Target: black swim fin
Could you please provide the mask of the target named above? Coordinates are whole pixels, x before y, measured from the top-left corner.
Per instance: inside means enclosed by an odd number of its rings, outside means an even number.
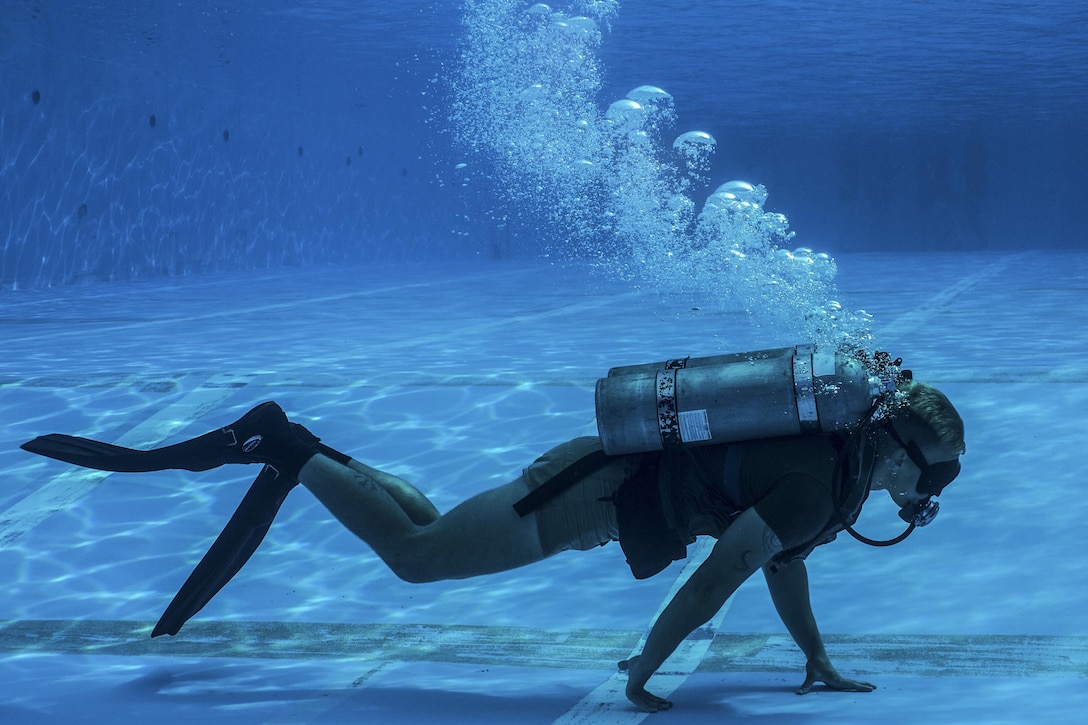
[[[178,592],[152,631],[152,638],[164,634],[175,635],[186,622],[206,605],[233,577],[249,559],[261,543],[287,495],[298,481],[266,465],[250,487],[228,523]],[[313,450],[346,465],[352,460],[349,456],[321,443],[319,438],[298,423],[290,423],[292,433]]]
[[[252,484],[226,526],[178,592],[152,631],[152,638],[164,634],[175,635],[185,623],[208,603],[246,563],[261,543],[283,502],[297,481],[269,466],[265,466]]]
[[[181,443],[152,450],[136,450],[94,440],[61,434],[48,434],[20,446],[30,452],[88,468],[118,472],[142,472],[172,469],[202,471],[232,463],[261,463],[265,464],[225,527],[174,598],[152,631],[152,638],[166,633],[174,635],[222,589],[249,559],[261,543],[287,495],[298,484],[297,475],[303,465],[318,452],[346,465],[351,461],[350,457],[325,445],[302,425],[289,422],[281,408],[271,401],[257,406],[233,424]]]
[[[285,414],[275,402],[270,401],[255,407],[234,423],[184,442],[152,450],[136,450],[94,440],[61,434],[48,434],[23,444],[21,448],[29,452],[92,469],[119,472],[143,472],[173,469],[203,471],[227,464],[262,463],[290,471],[293,463],[298,468],[297,458],[301,454],[305,460],[306,447],[295,436]]]

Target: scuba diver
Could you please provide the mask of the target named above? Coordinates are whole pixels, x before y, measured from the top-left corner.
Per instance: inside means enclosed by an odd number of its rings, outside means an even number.
[[[713,549],[655,621],[641,653],[618,664],[628,672],[627,696],[639,710],[655,712],[673,705],[645,689],[649,679],[686,636],[707,622],[750,575],[762,569],[777,613],[807,659],[802,695],[819,682],[834,690],[868,692],[876,686],[841,676],[829,660],[811,609],[805,558],[844,529],[871,545],[893,544],[937,515],[936,497],[960,473],[959,456],[965,451],[963,421],[944,393],[917,380],[884,353],[837,352],[829,356],[806,346],[613,369],[597,386],[598,437],[575,438],[546,452],[510,483],[479,493],[442,515],[415,486],[326,446],[303,426],[290,421],[276,402],[261,403],[233,424],[177,444],[143,452],[61,433],[42,436],[22,445],[24,450],[88,468],[126,473],[175,469],[202,471],[228,464],[264,464],[261,471],[227,525],[156,624],[151,636],[176,633],[238,572],[262,540],[287,494],[301,482],[344,526],[370,546],[400,579],[415,583],[480,576],[527,565],[566,550],[586,550],[618,540],[637,579],[652,576],[683,556],[698,535],[715,537]],[[851,528],[871,490],[887,490],[909,528],[895,540],[874,543]]]

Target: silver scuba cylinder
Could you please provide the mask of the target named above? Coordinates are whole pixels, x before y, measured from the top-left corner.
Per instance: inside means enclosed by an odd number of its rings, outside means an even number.
[[[605,453],[613,455],[661,450],[674,447],[708,445],[786,436],[843,431],[862,420],[883,395],[896,391],[895,376],[873,374],[858,358],[842,352],[824,353],[807,344],[793,347],[614,368],[596,384],[596,407],[598,430]]]

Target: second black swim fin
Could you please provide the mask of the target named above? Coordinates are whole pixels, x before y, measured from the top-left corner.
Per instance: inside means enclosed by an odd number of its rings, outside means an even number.
[[[225,586],[250,558],[262,541],[287,495],[298,482],[278,472],[270,466],[265,466],[252,484],[226,526],[178,592],[152,631],[152,638],[164,634],[175,635],[186,622],[199,611]]]
[[[286,497],[298,482],[287,474],[281,474],[274,467],[265,465],[251,486],[225,527],[178,592],[152,631],[152,638],[164,634],[174,635],[220,591],[246,563],[261,543]],[[352,461],[349,456],[327,446],[300,424],[291,423],[293,434],[315,450],[345,465]]]

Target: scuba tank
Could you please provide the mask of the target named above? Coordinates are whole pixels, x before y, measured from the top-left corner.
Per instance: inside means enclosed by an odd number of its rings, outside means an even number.
[[[659,451],[667,448],[718,444],[777,437],[847,431],[867,417],[882,399],[895,392],[898,375],[897,365],[871,365],[870,360],[841,351],[826,353],[806,344],[792,347],[700,358],[685,358],[658,363],[613,368],[597,383],[595,397],[598,431],[606,455]]]

